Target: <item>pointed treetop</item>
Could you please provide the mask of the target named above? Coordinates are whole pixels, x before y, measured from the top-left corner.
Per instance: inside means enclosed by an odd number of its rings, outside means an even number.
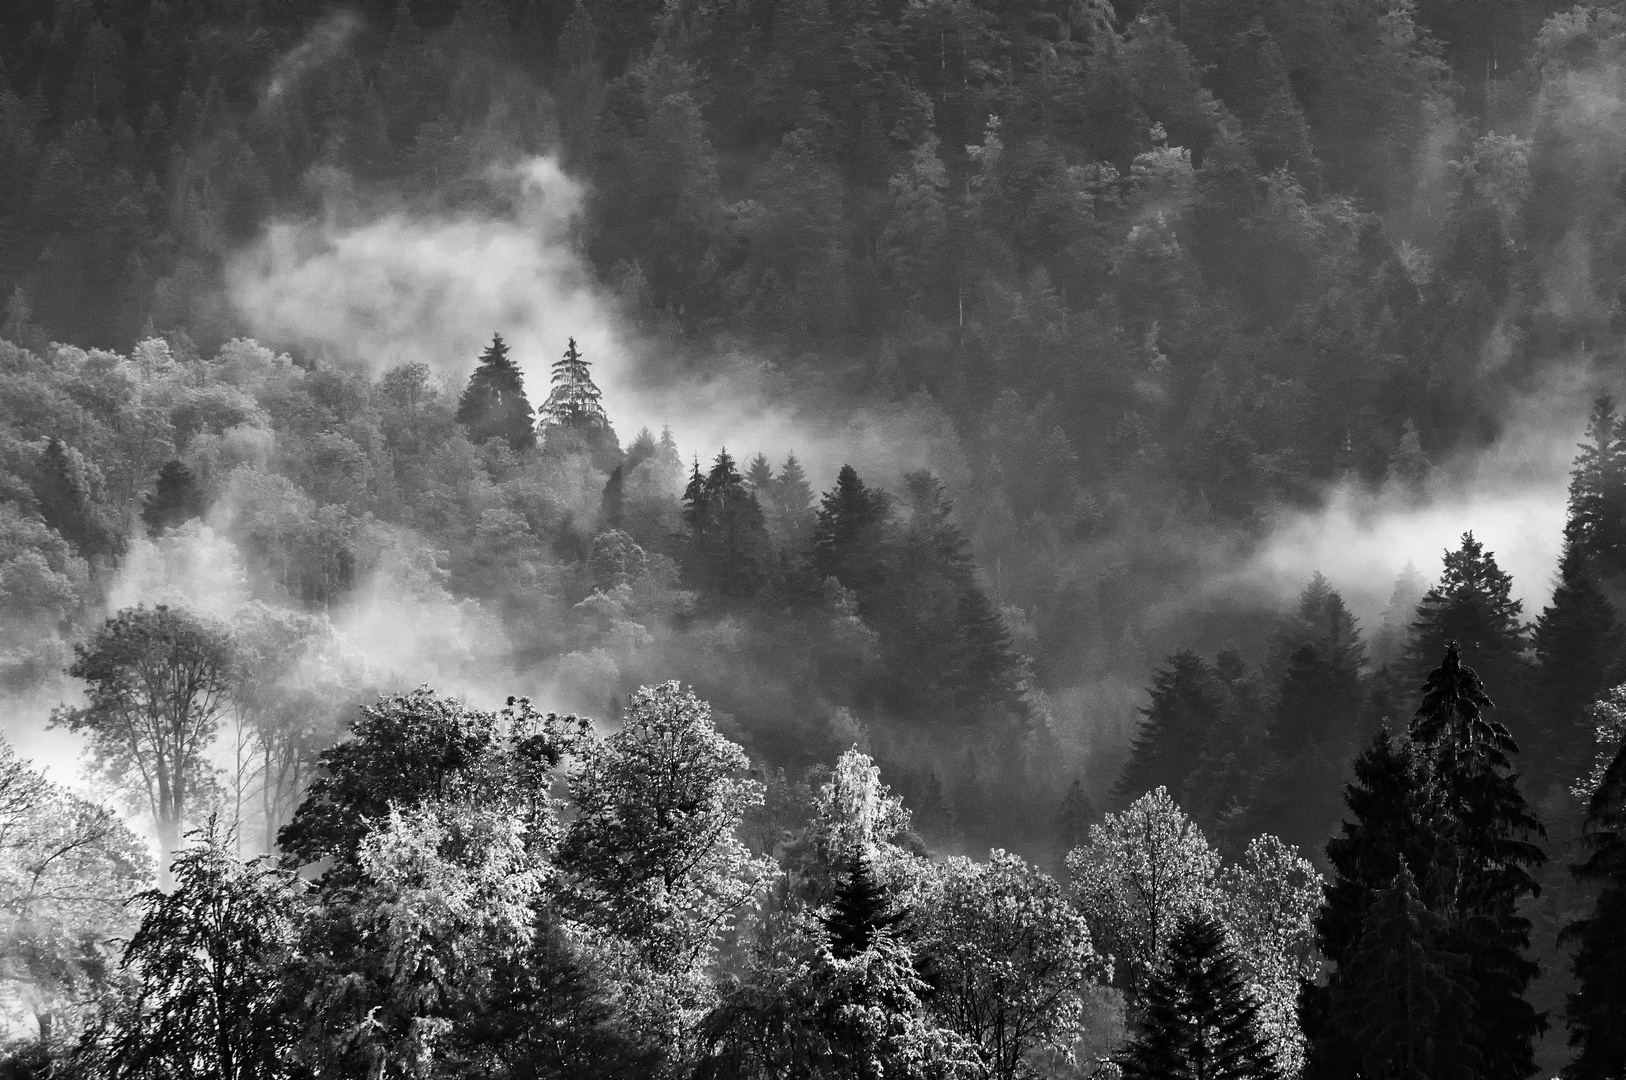
[[[572,336],[563,357],[552,365],[552,390],[542,410],[544,422],[553,427],[595,429],[608,427],[609,422],[601,403],[601,393],[590,375],[590,362],[583,357]]]

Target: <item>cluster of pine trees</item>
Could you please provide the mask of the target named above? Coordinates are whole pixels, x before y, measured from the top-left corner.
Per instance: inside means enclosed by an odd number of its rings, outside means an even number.
[[[523,154],[554,153],[590,194],[579,237],[593,271],[673,365],[707,368],[732,347],[769,358],[791,388],[840,408],[925,394],[954,422],[967,456],[966,527],[985,562],[1002,566],[999,600],[1030,612],[1038,672],[1074,679],[1081,651],[1137,667],[1165,648],[1167,631],[1147,614],[1190,584],[1190,544],[1253,533],[1270,505],[1312,503],[1326,484],[1348,480],[1425,492],[1436,463],[1495,438],[1507,402],[1558,357],[1613,363],[1622,264],[1607,240],[1625,217],[1610,170],[1619,137],[1584,101],[1623,98],[1618,61],[1626,26],[1609,3],[1558,14],[1559,3],[1229,3],[1222,0],[1093,0],[1080,6],[940,0],[914,7],[790,0],[739,10],[704,3],[677,11],[630,0],[364,0],[338,15],[316,1],[215,5],[169,0],[19,1],[0,14],[0,210],[10,242],[0,260],[5,336],[38,350],[52,339],[121,350],[150,335],[184,335],[209,355],[242,329],[221,293],[222,272],[271,216],[364,213],[378,198],[420,214],[502,212],[488,166]],[[1108,587],[1096,588],[1096,563],[1114,568]]]

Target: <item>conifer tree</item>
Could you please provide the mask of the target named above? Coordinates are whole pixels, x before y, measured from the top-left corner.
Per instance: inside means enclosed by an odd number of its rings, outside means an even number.
[[[1473,998],[1465,986],[1468,964],[1466,957],[1448,951],[1442,943],[1448,931],[1447,920],[1423,904],[1410,871],[1403,866],[1392,885],[1379,893],[1365,921],[1357,950],[1341,974],[1332,998],[1335,1010],[1347,1017],[1347,1039],[1336,1049],[1345,1062],[1355,1064],[1359,1075],[1407,1080],[1473,1080],[1479,1056],[1474,1044],[1478,1035],[1472,1024]]]
[[[567,351],[552,366],[551,390],[542,410],[544,425],[578,430],[586,432],[609,427],[608,418],[601,404],[601,393],[591,377],[590,363],[580,354],[573,337],[568,340]]]
[[[1075,777],[1064,796],[1053,823],[1058,852],[1062,856],[1087,842],[1089,828],[1098,818],[1097,808],[1084,790],[1082,779]]]
[[[1141,998],[1141,1026],[1118,1061],[1126,1080],[1167,1080],[1175,1077],[1193,1080],[1277,1080],[1281,1073],[1258,1024],[1259,1005],[1247,987],[1240,965],[1218,920],[1200,913],[1184,921],[1170,941],[1165,963],[1153,974]]]
[[[1572,468],[1565,542],[1580,549],[1582,556],[1606,581],[1617,582],[1626,575],[1626,436],[1611,396],[1604,394],[1595,399],[1583,442]]]
[[[522,373],[508,355],[508,347],[499,334],[495,334],[492,341],[483,354],[460,400],[455,419],[466,428],[471,441],[479,444],[493,438],[504,439],[516,452],[536,445],[533,409],[524,391]]]
[[[1113,800],[1124,804],[1161,785],[1177,795],[1182,794],[1187,778],[1199,768],[1201,747],[1209,732],[1220,723],[1224,694],[1212,666],[1188,649],[1167,657],[1164,667],[1154,673],[1149,705],[1141,710],[1143,719],[1113,792]]]
[[[1498,567],[1494,557],[1470,532],[1463,535],[1460,549],[1445,552],[1443,578],[1423,598],[1413,622],[1403,672],[1413,688],[1425,681],[1451,642],[1459,642],[1462,655],[1499,686],[1502,700],[1498,711],[1508,729],[1523,735],[1528,667],[1525,656],[1528,645],[1527,628],[1521,620],[1522,602],[1511,597],[1512,577]]]
[[[54,436],[49,439],[39,459],[33,480],[32,491],[44,522],[72,544],[86,557],[111,553],[114,546],[112,538],[100,519],[93,500],[91,473],[81,456]]]
[[[154,491],[145,500],[142,517],[150,533],[156,535],[202,515],[205,508],[204,494],[190,469],[178,460],[171,460],[161,468]]]
[[[696,462],[683,497],[683,520],[690,533],[683,560],[683,573],[690,584],[713,602],[735,603],[755,595],[768,578],[770,547],[760,506],[726,450],[720,451],[709,473],[702,476]]]
[[[1626,745],[1615,753],[1590,797],[1582,841],[1589,850],[1586,860],[1573,870],[1578,879],[1595,885],[1599,890],[1590,913],[1566,927],[1561,941],[1576,948],[1572,967],[1576,988],[1565,1003],[1569,1043],[1577,1054],[1561,1073],[1566,1080],[1612,1080],[1626,1074]]]
[[[1431,910],[1440,907],[1435,869],[1438,831],[1435,827],[1429,761],[1405,736],[1398,739],[1383,728],[1353,765],[1354,779],[1345,787],[1346,818],[1339,833],[1325,848],[1334,873],[1314,925],[1320,954],[1335,965],[1332,980],[1325,986],[1307,984],[1302,991],[1300,1013],[1308,1047],[1305,1077],[1320,1080],[1353,1076],[1353,1063],[1346,1047],[1355,1036],[1352,1013],[1333,1006],[1343,974],[1352,965],[1377,895],[1392,884],[1403,870],[1425,887]]]
[[[831,902],[829,914],[823,917],[823,923],[829,936],[831,951],[839,959],[849,959],[867,949],[879,933],[889,929],[899,921],[900,914],[893,911],[886,891],[875,879],[867,850],[863,845],[856,845],[849,859],[847,870]]]
[[[1474,1022],[1480,1033],[1481,1077],[1519,1080],[1535,1071],[1532,1045],[1547,1026],[1523,995],[1539,969],[1528,956],[1531,923],[1517,912],[1520,901],[1541,891],[1530,870],[1546,861],[1543,852],[1531,840],[1546,833],[1520,794],[1510,760],[1519,748],[1505,726],[1483,715],[1491,703],[1476,672],[1462,662],[1456,642],[1451,643],[1440,666],[1431,673],[1412,727],[1412,738],[1430,752],[1436,779],[1434,800],[1445,823],[1444,846],[1450,860],[1445,869],[1453,889],[1451,946],[1467,955],[1475,1000]]]
[[[890,500],[886,493],[868,488],[849,464],[839,470],[836,486],[823,495],[813,534],[812,565],[819,578],[834,577],[845,587],[857,593],[862,605],[866,599],[873,599],[887,578],[885,531],[890,514]]]
[[[759,497],[763,499],[768,526],[777,546],[782,550],[793,551],[805,549],[811,540],[815,523],[812,489],[795,454],[790,453],[771,484]]]
[[[1621,679],[1626,651],[1626,634],[1583,546],[1573,539],[1566,541],[1553,598],[1538,619],[1532,637],[1535,658],[1533,720],[1538,722],[1544,782],[1561,782],[1582,772],[1591,734],[1588,707]]]
[[[772,469],[764,454],[759,453],[749,462],[744,478],[746,483],[761,502],[765,500],[770,492],[773,481]]]

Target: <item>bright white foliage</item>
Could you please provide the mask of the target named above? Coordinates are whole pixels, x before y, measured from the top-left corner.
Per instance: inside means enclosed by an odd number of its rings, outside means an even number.
[[[1123,968],[1130,987],[1138,992],[1179,923],[1189,916],[1218,906],[1220,858],[1194,823],[1177,806],[1161,786],[1137,800],[1121,814],[1107,814],[1101,823],[1091,827],[1089,843],[1066,856],[1077,900],[1089,924],[1097,947],[1110,954]]]

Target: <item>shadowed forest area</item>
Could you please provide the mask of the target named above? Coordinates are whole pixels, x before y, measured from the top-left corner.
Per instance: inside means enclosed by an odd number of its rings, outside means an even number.
[[[1626,6],[1466,0],[1024,0],[357,0],[16,0],[0,8],[0,982],[0,1078],[69,1077],[1332,1078],[1607,1079],[1626,1069],[1626,427],[1617,405],[1626,332]],[[1449,519],[1443,562],[1358,562],[1353,550]],[[1509,517],[1552,533],[1508,552]]]

